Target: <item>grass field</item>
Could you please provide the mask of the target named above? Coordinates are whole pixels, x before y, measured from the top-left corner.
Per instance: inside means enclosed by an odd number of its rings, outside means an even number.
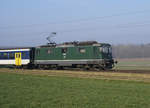
[[[126,74],[116,73],[98,72],[100,73],[79,72],[59,71],[54,71],[42,70],[44,71],[36,70],[17,70],[1,69],[0,72],[0,108],[150,108],[150,79],[150,75]],[[143,78],[149,78],[148,82],[135,80],[133,81],[132,77]],[[130,78],[127,80],[123,78],[126,77]],[[120,80],[119,78],[123,79],[125,80]]]
[[[150,70],[150,58],[146,58],[142,59],[136,58],[138,59],[119,59],[118,60],[117,59],[118,63],[115,67],[115,69],[122,70]]]
[[[150,108],[150,73],[142,73],[145,70],[150,70],[150,59],[118,59],[119,63],[116,65],[115,69],[120,70],[140,70],[142,74],[138,73],[129,73],[109,72],[91,72],[79,71],[61,70],[63,71],[57,70],[30,70],[16,69],[0,68],[0,108]]]

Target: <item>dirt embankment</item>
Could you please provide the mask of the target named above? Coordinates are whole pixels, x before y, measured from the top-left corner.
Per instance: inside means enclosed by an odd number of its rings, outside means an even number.
[[[32,70],[16,69],[12,69],[2,68],[4,69],[0,69],[0,73],[8,73],[23,74],[34,75],[51,76],[58,76],[79,78],[88,78],[101,79],[116,80],[120,80],[135,81],[150,82],[150,71],[146,70],[126,70],[118,71],[120,70],[103,71],[98,72],[92,71],[86,71],[70,70]]]

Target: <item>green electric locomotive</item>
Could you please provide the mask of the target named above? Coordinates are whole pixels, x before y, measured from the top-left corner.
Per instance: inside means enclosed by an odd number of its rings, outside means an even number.
[[[38,47],[37,46],[34,50],[34,55],[33,62],[34,66],[44,68],[62,68],[66,67],[75,68],[80,68],[93,69],[91,68],[100,69],[112,69],[114,66],[114,60],[112,56],[112,49],[110,44],[103,43],[99,43],[95,41],[87,41],[85,42],[67,42],[60,44],[51,44]]]

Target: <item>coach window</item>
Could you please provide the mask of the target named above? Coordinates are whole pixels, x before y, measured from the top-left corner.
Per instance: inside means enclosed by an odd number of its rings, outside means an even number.
[[[15,53],[9,53],[9,59],[15,59]]]
[[[26,52],[22,52],[22,58],[24,58],[25,60],[26,56]]]
[[[85,53],[87,51],[83,48],[79,48],[79,52],[81,53]]]
[[[2,59],[2,53],[0,53],[0,59]]]
[[[67,53],[67,48],[62,48],[62,53]]]
[[[8,53],[3,53],[3,57],[4,59],[8,59]]]

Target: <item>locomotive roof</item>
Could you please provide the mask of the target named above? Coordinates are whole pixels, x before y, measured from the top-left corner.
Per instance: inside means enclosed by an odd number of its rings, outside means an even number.
[[[44,45],[38,47],[68,47],[81,46],[87,46],[91,45],[94,46],[98,46],[109,45],[110,47],[110,44],[104,43],[99,43],[96,41],[83,41],[81,42],[75,41],[71,42],[65,42],[61,44],[54,44],[56,43],[52,44],[54,43],[50,44]]]

